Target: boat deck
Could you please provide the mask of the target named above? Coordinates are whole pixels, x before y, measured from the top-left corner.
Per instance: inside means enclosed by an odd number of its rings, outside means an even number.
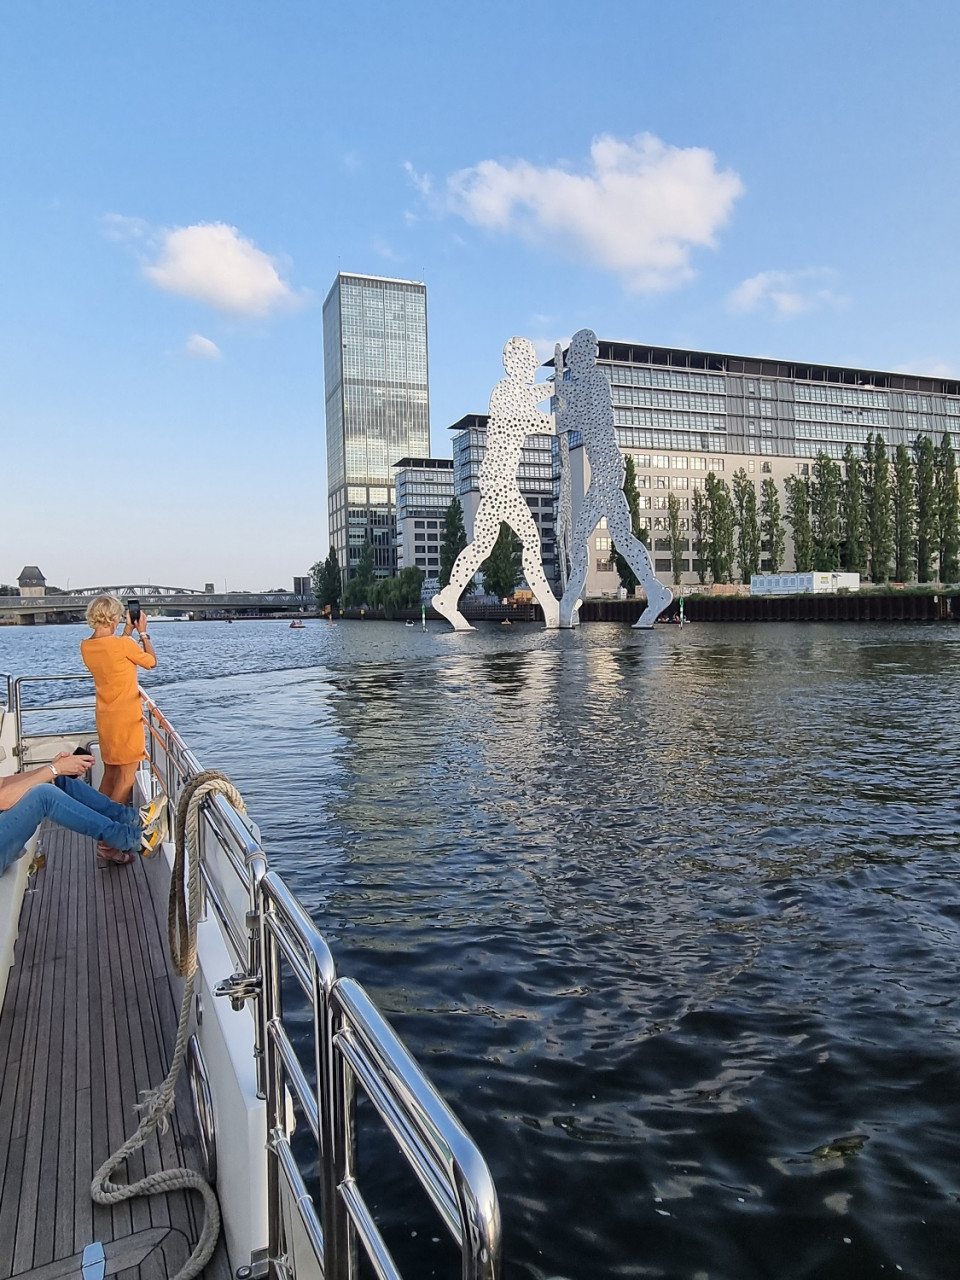
[[[31,877],[23,908],[14,964],[0,1021],[0,1280],[16,1277],[44,1280],[79,1274],[83,1248],[96,1240],[104,1245],[107,1276],[152,1280],[174,1275],[187,1258],[200,1230],[203,1206],[195,1193],[179,1192],[141,1198],[110,1207],[95,1206],[88,1193],[94,1171],[137,1126],[134,1106],[143,1090],[156,1086],[165,1077],[175,1039],[179,1002],[166,967],[166,942],[157,923],[143,864],[100,870],[92,841],[52,826],[43,831],[41,846],[47,863]],[[194,1119],[186,1082],[180,1078],[176,1112],[165,1135],[155,1133],[127,1165],[129,1181],[161,1168],[200,1167]],[[229,1267],[222,1242],[204,1274],[212,1280],[229,1280]]]

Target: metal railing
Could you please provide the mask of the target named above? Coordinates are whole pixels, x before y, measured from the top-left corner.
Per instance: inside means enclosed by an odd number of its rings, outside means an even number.
[[[357,981],[338,977],[330,948],[303,907],[277,874],[269,870],[256,828],[219,795],[205,799],[201,812],[202,843],[211,838],[225,855],[237,884],[223,885],[204,856],[200,865],[205,907],[213,909],[239,968],[217,990],[237,1007],[253,1002],[258,1080],[266,1104],[269,1259],[273,1275],[290,1275],[295,1232],[307,1245],[324,1280],[356,1280],[360,1245],[381,1280],[402,1278],[357,1182],[356,1087],[366,1094],[461,1251],[461,1280],[496,1280],[500,1273],[500,1214],[493,1179],[479,1150]],[[202,767],[149,697],[144,709],[151,773],[174,807],[184,786]],[[313,1021],[309,1076],[285,1026],[281,977],[284,970],[292,974],[308,1003]],[[291,1143],[289,1099],[304,1117],[316,1148],[320,1184],[319,1205],[314,1202]]]

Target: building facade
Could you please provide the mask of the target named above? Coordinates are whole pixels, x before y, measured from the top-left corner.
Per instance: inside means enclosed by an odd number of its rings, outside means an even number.
[[[394,467],[402,457],[427,457],[430,439],[427,346],[426,291],[423,283],[340,272],[323,306],[323,329],[329,535],[346,577],[353,577],[365,541],[373,545],[376,576],[393,576],[397,567]]]
[[[556,549],[556,506],[559,493],[559,453],[555,434],[532,434],[527,436],[518,467],[518,482],[536,523],[540,536],[544,571],[548,580],[556,585],[559,573]],[[474,519],[480,499],[479,472],[486,448],[488,415],[469,414],[451,426],[452,437],[454,489],[463,506],[467,538],[472,539]]]
[[[889,454],[901,443],[910,446],[919,434],[928,434],[938,445],[945,430],[950,432],[955,449],[960,448],[960,381],[875,371],[600,341],[598,363],[610,378],[617,436],[621,451],[634,457],[643,520],[649,530],[655,570],[661,582],[672,584],[667,508],[670,492],[678,498],[685,545],[681,586],[699,582],[690,546],[690,513],[693,491],[703,487],[711,470],[730,486],[734,472],[743,469],[759,491],[764,478],[773,478],[785,509],[784,483],[789,475],[809,475],[818,452],[840,460],[849,444],[861,455],[869,434],[884,436]],[[591,569],[586,589],[588,595],[615,594],[620,581],[610,561],[610,540],[606,528],[598,527],[591,536]],[[590,479],[582,447],[571,450],[573,504]],[[787,524],[787,565],[793,561],[790,528]]]
[[[424,590],[439,590],[439,548],[442,541],[446,512],[454,496],[453,462],[449,459],[423,458],[403,458],[395,467],[397,551],[397,570],[409,567],[421,568],[425,574]]]

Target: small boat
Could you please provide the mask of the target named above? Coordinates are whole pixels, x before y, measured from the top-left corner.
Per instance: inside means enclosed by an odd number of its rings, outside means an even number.
[[[404,624],[408,627],[412,627],[415,625],[413,620],[409,619],[408,618]]]
[[[296,619],[290,622],[290,629],[304,629],[305,625],[301,620]]]

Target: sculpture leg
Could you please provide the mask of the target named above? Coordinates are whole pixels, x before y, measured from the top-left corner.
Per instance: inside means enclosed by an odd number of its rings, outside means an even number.
[[[479,567],[488,556],[498,536],[501,522],[500,516],[487,498],[482,498],[478,508],[474,525],[474,540],[461,551],[453,567],[448,585],[431,598],[431,606],[452,624],[455,630],[462,631],[474,629],[458,609],[460,597]]]
[[[602,506],[595,493],[591,494],[589,487],[579,513],[573,536],[570,576],[560,604],[559,627],[565,630],[579,625],[579,607],[589,568],[589,537],[603,514]]]
[[[608,519],[611,535],[618,551],[627,561],[643,588],[647,601],[647,606],[634,626],[637,630],[653,628],[657,618],[673,599],[673,592],[656,578],[652,561],[647,548],[633,535],[629,508],[624,494],[620,490],[611,503]]]
[[[535,522],[525,502],[522,502],[522,510],[518,510],[515,520],[514,528],[522,543],[522,561],[526,580],[543,611],[545,624],[548,629],[556,629],[559,625],[559,603],[551,588],[543,570],[540,536]]]

